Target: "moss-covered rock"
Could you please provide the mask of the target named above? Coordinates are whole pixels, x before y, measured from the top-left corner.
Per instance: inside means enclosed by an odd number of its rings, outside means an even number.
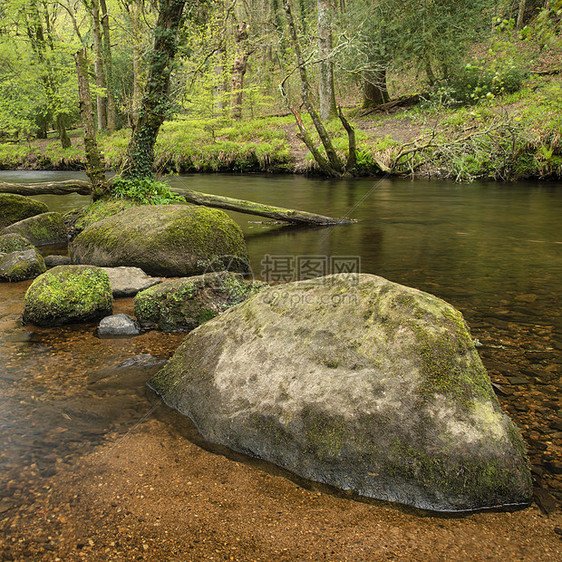
[[[302,476],[372,497],[439,511],[458,511],[529,503],[532,484],[524,444],[515,424],[502,412],[461,314],[447,303],[431,295],[371,275],[335,276],[271,287],[189,333],[171,360],[149,383],[170,405],[191,418],[206,439],[275,463]]]
[[[6,254],[0,253],[0,281],[16,282],[35,278],[46,271],[46,265],[44,259],[41,255],[35,248],[32,247],[29,249],[21,251],[16,251]]]
[[[64,220],[71,239],[91,225],[99,221],[114,215],[128,208],[138,206],[135,203],[124,199],[119,200],[112,199],[108,200],[98,200],[87,206],[79,209],[74,209],[65,213]]]
[[[70,247],[70,253],[73,263],[90,264],[100,266],[130,266],[139,267],[149,275],[164,276],[188,276],[203,273],[209,265],[226,256],[225,261],[233,270],[244,271],[247,267],[247,253],[241,229],[223,211],[187,205],[154,206],[150,205],[131,208],[93,224],[76,237]]]
[[[67,242],[67,233],[62,214],[55,212],[46,212],[17,222],[5,228],[3,233],[16,233],[30,240],[31,243],[36,246],[42,246],[54,244],[61,244]]]
[[[18,251],[22,251],[34,248],[33,244],[26,238],[16,233],[11,233],[9,234],[0,235],[0,252],[5,253],[9,253]]]
[[[144,329],[157,327],[164,331],[190,331],[233,306],[242,302],[267,286],[264,282],[245,281],[242,275],[229,272],[220,272],[191,277],[165,281],[138,293],[134,300],[134,314]]]
[[[14,194],[0,194],[0,229],[29,217],[39,214],[47,212],[48,208],[46,204],[35,200],[25,196]]]
[[[27,323],[31,323],[41,326],[50,326],[73,323],[96,321],[112,313],[113,302],[112,291],[107,273],[100,268],[84,266],[74,266],[58,266],[39,276],[31,285],[25,294],[23,320]]]

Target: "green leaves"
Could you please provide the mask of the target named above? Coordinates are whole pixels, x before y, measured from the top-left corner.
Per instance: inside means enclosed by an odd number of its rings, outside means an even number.
[[[171,192],[167,184],[150,179],[145,178],[141,179],[125,179],[121,177],[116,177],[112,182],[112,194],[114,198],[126,199],[142,205],[164,205],[185,202],[184,198],[175,193]]]

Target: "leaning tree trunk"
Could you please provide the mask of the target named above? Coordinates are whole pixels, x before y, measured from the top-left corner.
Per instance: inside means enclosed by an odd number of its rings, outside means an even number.
[[[126,178],[154,178],[153,166],[154,162],[154,147],[159,130],[170,109],[170,105],[168,93],[172,64],[177,48],[177,37],[186,0],[161,0],[158,19],[154,33],[154,45],[149,58],[149,70],[146,87],[138,117],[127,151],[126,159],[122,171],[122,176]]]
[[[297,35],[296,26],[293,18],[289,0],[283,0],[283,6],[286,16],[291,39],[297,60],[297,65],[299,70],[301,86],[301,96],[303,103],[311,118],[326,152],[329,165],[325,172],[335,176],[340,175],[343,171],[344,166],[334,147],[330,137],[310,99],[310,85],[307,74],[305,62],[299,40]],[[291,109],[296,119],[304,139],[304,135],[300,120],[294,110]],[[322,164],[317,160],[317,162],[322,168]]]
[[[386,69],[384,68],[380,70],[370,72],[364,76],[363,93],[363,107],[366,108],[372,107],[386,103],[390,100],[387,88],[386,77]]]
[[[96,132],[94,120],[94,114],[88,78],[88,68],[86,48],[85,48],[75,54],[75,58],[78,76],[79,96],[79,104],[83,127],[83,133],[87,164],[87,174],[91,183],[91,190],[92,198],[95,200],[107,195],[109,190],[106,181],[104,163],[97,145],[96,138]]]

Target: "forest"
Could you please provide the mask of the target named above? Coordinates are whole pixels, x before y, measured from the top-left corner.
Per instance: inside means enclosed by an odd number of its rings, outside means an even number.
[[[0,5],[0,168],[83,169],[91,140],[102,149],[100,166],[123,170],[124,177],[192,171],[253,171],[318,173],[326,176],[388,174],[427,175],[465,180],[483,177],[497,180],[560,177],[562,170],[562,102],[560,74],[562,1],[556,0],[175,0],[1,0]]]

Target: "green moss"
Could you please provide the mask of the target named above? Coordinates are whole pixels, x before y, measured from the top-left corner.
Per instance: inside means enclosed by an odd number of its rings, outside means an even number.
[[[113,302],[112,293],[108,275],[104,270],[85,266],[58,266],[36,279],[29,288],[24,298],[24,321],[42,325],[49,325],[65,323],[76,321],[88,321],[98,319],[111,313]]]
[[[48,208],[46,204],[35,200],[25,196],[14,194],[0,194],[0,228],[5,227],[17,222],[33,216],[47,212]]]
[[[136,206],[138,204],[127,200],[106,200],[108,199],[95,201],[87,207],[81,210],[79,216],[74,220],[73,225],[76,232],[80,232],[89,226],[110,216],[112,216],[128,208]]]
[[[5,233],[16,233],[30,240],[31,243],[37,246],[59,243],[63,243],[67,241],[67,236],[66,229],[62,215],[55,212],[47,212],[27,218],[6,228]]]
[[[7,253],[19,251],[23,251],[34,247],[28,239],[16,233],[12,233],[10,234],[0,235],[0,252]]]

